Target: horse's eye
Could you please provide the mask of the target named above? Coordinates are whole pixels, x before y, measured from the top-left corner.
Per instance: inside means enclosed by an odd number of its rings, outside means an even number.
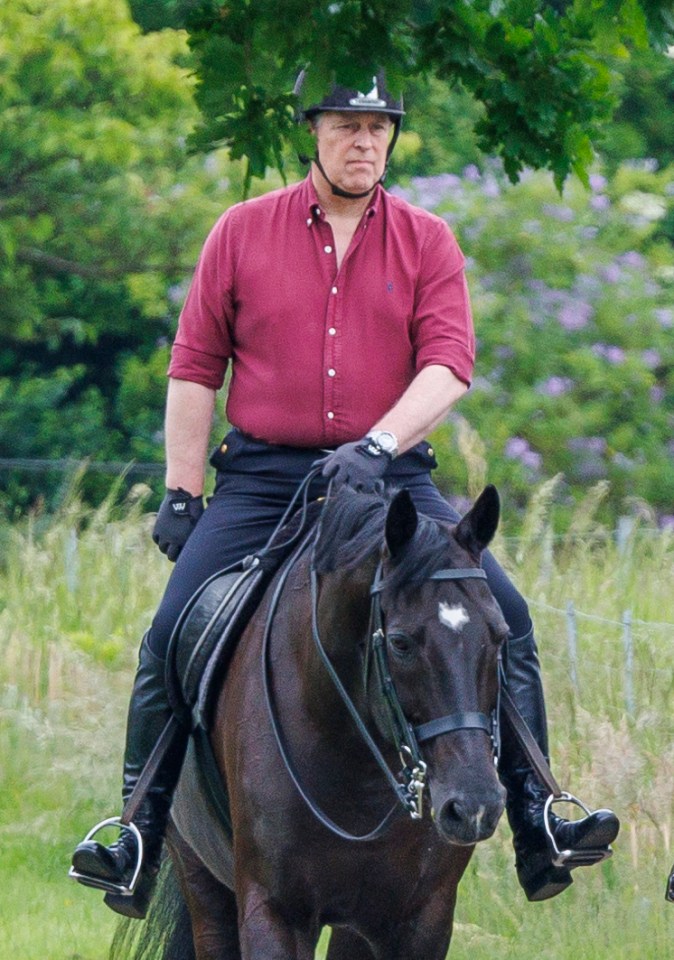
[[[414,651],[414,643],[409,636],[399,633],[388,634],[388,642],[393,652],[400,657],[408,657],[412,655]]]

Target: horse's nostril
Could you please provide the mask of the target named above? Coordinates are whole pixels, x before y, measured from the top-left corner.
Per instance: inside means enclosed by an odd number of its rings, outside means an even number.
[[[449,823],[461,823],[465,816],[465,810],[460,800],[456,799],[447,801],[442,808],[441,817]]]
[[[458,794],[446,799],[437,809],[436,824],[441,834],[450,842],[462,844],[473,844],[490,836],[494,831],[503,808],[499,795],[494,796],[492,803],[489,798]]]

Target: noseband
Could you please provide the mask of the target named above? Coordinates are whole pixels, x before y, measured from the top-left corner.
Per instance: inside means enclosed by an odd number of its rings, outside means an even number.
[[[419,819],[422,815],[423,790],[425,785],[426,765],[422,758],[418,745],[441,735],[467,729],[483,730],[491,738],[496,756],[498,749],[498,704],[490,716],[478,711],[464,711],[448,714],[414,727],[409,723],[400,703],[390,671],[387,653],[386,635],[381,608],[380,596],[383,588],[382,567],[381,562],[377,568],[371,589],[370,640],[365,662],[365,682],[367,690],[369,671],[373,671],[377,694],[384,707],[395,746],[404,763],[403,779],[407,786],[406,806],[412,818]],[[427,579],[440,580],[487,579],[483,568],[449,568],[436,571]]]

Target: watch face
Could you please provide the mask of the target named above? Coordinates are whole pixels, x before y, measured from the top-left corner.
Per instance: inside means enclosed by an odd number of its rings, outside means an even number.
[[[385,452],[393,456],[396,454],[398,445],[396,438],[392,433],[385,431],[376,431],[369,435],[375,445]]]

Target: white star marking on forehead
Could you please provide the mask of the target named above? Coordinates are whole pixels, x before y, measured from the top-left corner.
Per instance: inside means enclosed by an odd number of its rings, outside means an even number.
[[[461,631],[465,625],[469,623],[470,619],[465,609],[462,605],[450,605],[442,600],[439,604],[439,619],[442,624],[457,632]]]

